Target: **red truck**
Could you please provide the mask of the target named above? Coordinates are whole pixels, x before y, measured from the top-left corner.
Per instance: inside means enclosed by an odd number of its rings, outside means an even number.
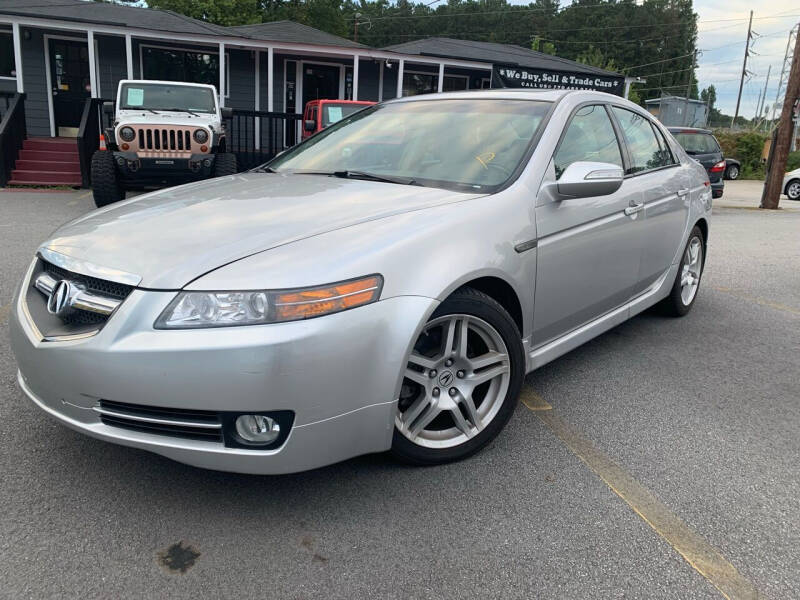
[[[362,109],[363,108],[377,103],[370,101],[337,100],[323,99],[310,101],[306,104],[303,117],[304,121],[302,140],[306,138],[334,123]]]

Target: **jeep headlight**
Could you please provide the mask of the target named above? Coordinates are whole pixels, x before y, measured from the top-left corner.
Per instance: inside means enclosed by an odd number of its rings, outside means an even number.
[[[379,274],[322,286],[280,291],[231,291],[215,292],[187,291],[179,293],[160,315],[154,325],[155,329],[185,329],[265,324],[301,320],[331,314],[375,302],[380,296],[383,280]]]
[[[202,144],[208,141],[208,132],[204,129],[196,129],[193,135],[194,140],[198,143]]]
[[[119,131],[119,135],[122,140],[126,142],[130,142],[134,140],[136,135],[134,129],[130,127],[126,126],[127,127],[122,127]]]

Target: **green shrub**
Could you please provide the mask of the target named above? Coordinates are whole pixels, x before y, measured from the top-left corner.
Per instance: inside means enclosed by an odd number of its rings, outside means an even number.
[[[764,177],[764,166],[761,159],[764,145],[769,136],[764,134],[752,132],[734,132],[718,130],[714,133],[720,144],[725,158],[734,158],[741,162],[740,177],[744,179],[760,179]]]
[[[787,162],[786,172],[791,171],[800,168],[800,151],[796,151],[789,154]]]

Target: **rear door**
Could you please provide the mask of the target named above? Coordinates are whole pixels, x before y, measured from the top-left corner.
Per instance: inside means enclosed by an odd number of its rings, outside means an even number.
[[[630,163],[625,176],[640,187],[644,203],[641,244],[642,256],[635,293],[642,293],[670,267],[686,228],[689,216],[690,189],[688,173],[675,159],[663,135],[655,124],[645,115],[621,107],[613,106],[612,111],[626,144]]]
[[[592,104],[578,108],[570,118],[547,173],[537,200],[536,217],[538,240],[534,312],[534,345],[539,346],[587,323],[627,302],[632,296],[639,275],[641,247],[641,190],[635,181],[625,180],[618,191],[610,195],[582,198],[555,199],[545,191],[572,162],[587,161],[610,163],[624,167],[620,143],[606,107],[602,104]]]

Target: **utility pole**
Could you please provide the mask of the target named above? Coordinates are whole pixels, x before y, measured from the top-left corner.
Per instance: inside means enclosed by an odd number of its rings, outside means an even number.
[[[743,64],[735,112],[731,122],[731,128],[734,128],[735,121],[738,116],[739,112],[741,97],[743,89],[744,80],[747,73],[746,69],[747,61],[749,55],[750,43],[752,35],[751,32],[753,13],[751,9],[749,20]]]
[[[773,105],[771,117],[771,121],[775,121],[776,112],[778,107],[786,76],[790,68],[793,54],[793,41],[796,45],[797,34],[800,30],[800,25],[793,27],[788,36],[787,43],[778,86],[776,91],[775,102]]]
[[[768,71],[764,88],[763,93],[761,97],[761,106],[757,109],[756,122],[756,129],[760,128],[760,123],[764,110],[765,102],[766,98],[767,88],[769,82],[771,70],[771,65],[768,66]]]
[[[354,27],[354,42],[358,43],[358,34],[359,18],[361,17],[361,13],[356,12],[355,14]]]
[[[760,207],[766,209],[778,209],[783,178],[794,129],[792,120],[795,105],[800,99],[800,49],[796,43],[790,70],[779,123],[771,153],[771,159],[768,163],[767,174],[762,196]]]
[[[691,85],[695,68],[696,59],[697,55],[697,50],[694,50],[692,57],[692,66],[688,73],[687,89],[686,90],[685,99],[684,114],[683,125],[687,126],[688,117],[689,97],[691,89]]]

